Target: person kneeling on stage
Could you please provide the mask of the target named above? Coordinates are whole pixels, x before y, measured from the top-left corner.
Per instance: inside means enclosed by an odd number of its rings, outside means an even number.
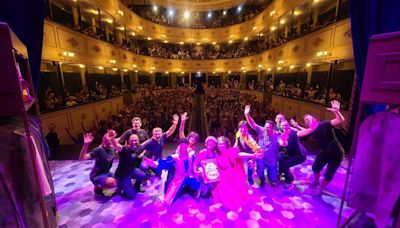
[[[109,189],[117,187],[117,182],[110,171],[110,169],[112,166],[115,155],[115,150],[111,143],[109,132],[103,136],[101,145],[95,148],[89,153],[87,152],[89,145],[93,140],[93,135],[90,133],[84,135],[84,144],[81,151],[79,159],[84,160],[95,159],[95,164],[91,171],[90,175],[90,179],[95,187],[95,194],[103,194],[103,189]]]
[[[146,174],[141,170],[139,168],[144,152],[140,154],[138,152],[140,148],[139,141],[139,137],[135,134],[133,134],[129,137],[127,146],[123,146],[117,142],[114,135],[111,136],[111,142],[114,147],[118,152],[119,158],[119,163],[115,173],[115,176],[118,182],[118,186],[120,191],[123,196],[129,199],[135,199],[137,192],[141,192],[140,187],[142,181],[146,178]],[[136,179],[134,186],[132,186],[131,179]]]
[[[200,186],[200,182],[195,176],[193,172],[194,153],[188,153],[188,147],[189,141],[185,138],[179,140],[179,145],[176,152],[170,156],[168,156],[166,160],[159,159],[158,161],[151,160],[153,159],[144,158],[144,161],[148,166],[155,167],[160,170],[166,169],[169,170],[172,168],[173,176],[168,186],[164,199],[161,199],[162,203],[169,206],[183,190],[185,187],[189,187],[191,191],[196,194]]]

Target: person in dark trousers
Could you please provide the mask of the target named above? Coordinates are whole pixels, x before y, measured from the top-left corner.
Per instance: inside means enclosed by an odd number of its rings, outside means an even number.
[[[327,110],[332,112],[335,116],[335,118],[329,121],[325,121],[319,122],[316,118],[309,114],[304,115],[304,121],[307,126],[312,130],[310,134],[314,138],[321,148],[321,152],[316,156],[314,163],[312,167],[314,174],[314,180],[311,184],[315,186],[320,186],[319,191],[321,192],[329,184],[340,165],[344,155],[344,150],[342,146],[338,140],[333,130],[335,126],[339,125],[345,120],[343,116],[340,112],[340,104],[337,100],[331,101],[331,108],[327,108]],[[320,173],[325,165],[327,165],[327,169],[324,175],[324,180],[320,185]]]
[[[91,132],[84,135],[84,144],[81,151],[79,159],[84,160],[95,159],[95,164],[90,173],[90,179],[95,187],[95,193],[102,194],[104,189],[114,188],[117,186],[117,182],[110,170],[112,166],[115,155],[115,150],[112,145],[110,138],[116,132],[110,131],[103,135],[101,144],[93,149],[91,152],[87,153],[89,145],[93,140],[93,136]]]
[[[295,131],[292,130],[290,124],[285,119],[280,123],[280,127],[282,132],[278,138],[278,142],[281,147],[281,151],[278,157],[279,161],[279,173],[284,174],[285,182],[284,187],[287,189],[291,187],[294,180],[294,176],[289,169],[294,166],[303,163],[306,159],[306,154],[304,149],[299,142],[299,138],[309,132],[303,130]]]
[[[127,146],[123,146],[117,142],[114,135],[111,138],[111,142],[113,146],[117,150],[119,157],[119,163],[115,173],[116,180],[118,181],[118,185],[121,195],[129,199],[135,199],[137,192],[141,192],[140,186],[142,181],[145,179],[146,175],[143,171],[139,169],[140,164],[145,152],[139,153],[140,146],[139,142],[139,138],[136,134],[132,134],[129,138]],[[137,180],[133,186],[131,181],[133,179]]]

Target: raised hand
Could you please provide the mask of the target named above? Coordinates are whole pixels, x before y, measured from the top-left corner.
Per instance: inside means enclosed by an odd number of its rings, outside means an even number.
[[[179,116],[176,114],[174,114],[173,117],[173,123],[176,124],[177,124],[179,120]]]
[[[185,113],[181,114],[181,121],[186,121],[188,119],[187,114],[187,112],[183,112]]]
[[[92,133],[86,133],[88,134],[84,134],[84,144],[89,144],[93,141],[93,137]]]
[[[244,114],[247,115],[250,113],[250,105],[246,105],[245,107]]]
[[[328,111],[335,112],[339,112],[340,110],[340,102],[336,100],[332,100],[334,101],[331,101],[331,108],[327,108]]]
[[[298,124],[294,119],[290,119],[290,124],[295,127],[299,126],[298,125]]]
[[[116,131],[111,129],[110,131],[110,128],[107,132],[108,136],[111,138],[115,138],[117,136]]]

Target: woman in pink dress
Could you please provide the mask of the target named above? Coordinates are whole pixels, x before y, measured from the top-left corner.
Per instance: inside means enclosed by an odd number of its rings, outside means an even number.
[[[248,186],[246,182],[246,175],[243,162],[241,159],[250,158],[254,158],[259,155],[258,153],[254,154],[244,153],[246,152],[240,152],[238,148],[231,148],[229,139],[223,136],[222,136],[217,139],[217,154],[216,158],[219,172],[220,176],[220,180],[213,191],[213,197],[216,202],[220,202],[225,207],[229,209],[237,211],[247,201],[248,195]]]

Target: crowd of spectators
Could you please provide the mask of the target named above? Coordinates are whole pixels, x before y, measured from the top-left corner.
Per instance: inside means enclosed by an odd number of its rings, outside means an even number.
[[[341,93],[335,92],[333,88],[330,88],[328,92],[326,89],[321,89],[319,84],[315,84],[314,86],[310,86],[308,89],[304,89],[304,86],[299,83],[293,84],[295,83],[285,83],[282,79],[278,85],[273,91],[274,94],[291,98],[309,101],[321,104],[329,104],[330,101],[336,100],[340,101],[341,105],[342,105],[341,109],[347,109],[349,105],[349,101],[343,99]]]
[[[245,4],[232,8],[223,10],[190,12],[190,18],[184,18],[184,11],[176,10],[172,13],[171,9],[167,9],[163,7],[158,7],[156,8],[152,5],[133,5],[135,6],[128,5],[136,14],[148,20],[161,25],[177,27],[200,29],[215,28],[233,25],[247,21],[253,18],[263,11],[272,1],[270,0],[263,0],[262,4],[254,5]]]
[[[111,86],[109,91],[104,84],[96,82],[94,89],[89,89],[86,85],[78,92],[71,94],[65,87],[63,93],[56,95],[56,92],[49,86],[44,93],[43,102],[41,106],[43,111],[49,111],[51,110],[74,106],[95,101],[114,97],[119,96],[124,94],[127,90],[124,84],[121,86],[121,90],[115,85]]]
[[[193,99],[194,95],[193,90],[185,88],[179,88],[181,89],[167,90],[141,90],[138,94],[137,99],[133,105],[126,105],[120,110],[118,114],[111,114],[105,119],[100,120],[96,125],[95,121],[92,126],[89,127],[82,124],[82,133],[79,133],[76,137],[67,129],[65,129],[72,140],[77,144],[82,144],[82,135],[87,132],[92,132],[96,141],[100,143],[102,136],[106,133],[108,129],[114,129],[119,136],[125,131],[132,127],[131,121],[133,117],[140,117],[142,121],[142,128],[148,132],[150,137],[152,129],[156,127],[161,127],[165,131],[172,125],[172,116],[175,114],[181,114],[184,112],[188,112],[189,121],[191,118],[192,112],[194,106]],[[179,140],[179,135],[176,130],[173,136],[168,139],[172,142]],[[190,128],[190,121],[185,125],[186,129]]]
[[[205,112],[208,125],[209,133],[215,137],[222,136],[226,136],[233,142],[237,129],[237,125],[240,121],[245,119],[244,114],[243,114],[245,105],[250,104],[252,108],[252,116],[257,123],[261,124],[266,121],[264,120],[273,119],[275,115],[275,110],[271,108],[271,106],[259,101],[254,93],[249,93],[236,89],[213,89],[211,88],[206,90],[205,97]]]

